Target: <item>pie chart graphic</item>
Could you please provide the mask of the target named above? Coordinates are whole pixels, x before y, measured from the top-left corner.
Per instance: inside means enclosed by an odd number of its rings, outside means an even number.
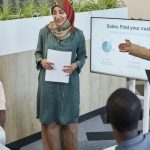
[[[102,50],[107,53],[111,51],[112,49],[112,44],[108,41],[104,41],[102,44]]]

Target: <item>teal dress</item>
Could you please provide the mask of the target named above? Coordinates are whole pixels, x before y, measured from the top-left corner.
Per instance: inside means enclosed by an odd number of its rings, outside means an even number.
[[[85,63],[86,56],[85,39],[82,31],[76,28],[75,29],[73,33],[67,38],[59,42],[47,26],[45,26],[45,27],[41,29],[39,33],[39,37],[37,47],[35,54],[37,69],[40,70],[38,80],[37,104],[37,118],[39,118],[40,122],[44,124],[49,124],[55,122],[64,125],[77,122],[77,119],[79,115],[79,103],[80,98],[79,79],[79,74],[81,69]],[[65,83],[53,82],[45,81],[45,71],[40,64],[40,62],[43,58],[47,59],[47,51],[48,49],[52,49],[62,51],[71,51],[72,53],[71,63],[76,63],[78,67],[70,76],[69,79],[69,83]]]

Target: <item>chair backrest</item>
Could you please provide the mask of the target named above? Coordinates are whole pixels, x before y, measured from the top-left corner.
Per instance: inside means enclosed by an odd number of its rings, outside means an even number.
[[[0,143],[0,150],[10,150],[10,149]]]
[[[3,145],[5,145],[6,141],[6,135],[4,130],[0,125],[0,143]]]
[[[0,125],[0,150],[11,150],[5,146],[6,140],[6,135],[4,130]]]

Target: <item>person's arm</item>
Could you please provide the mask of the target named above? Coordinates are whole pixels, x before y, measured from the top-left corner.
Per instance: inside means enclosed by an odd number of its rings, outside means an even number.
[[[0,80],[0,126],[2,126],[3,127],[5,122],[6,114],[5,116],[6,105],[5,107],[6,100],[4,92],[3,86]]]
[[[35,57],[37,66],[35,67],[39,70],[42,66],[40,62],[43,60],[43,54],[42,49],[43,51],[43,45],[42,34],[42,30],[40,30],[38,38],[38,42],[36,51],[35,52]]]
[[[77,56],[75,62],[73,63],[69,66],[64,66],[64,67],[63,71],[69,74],[69,75],[72,74],[73,71],[77,70],[79,73],[81,70],[81,69],[85,63],[85,59],[87,58],[86,54],[85,39],[82,31],[81,33],[80,31],[79,36],[80,41],[79,43],[77,51]]]
[[[133,56],[139,57],[143,59],[150,60],[150,49],[134,44],[131,44],[131,45],[129,49],[129,54],[131,55],[135,55]]]
[[[80,72],[80,71],[85,63],[86,57],[87,59],[86,53],[85,38],[82,31],[81,33],[80,31],[80,38],[79,36],[80,41],[77,51],[77,57],[75,63],[77,64],[77,68],[79,72]]]
[[[36,67],[38,70],[42,68],[49,70],[54,68],[53,67],[54,63],[50,62],[45,59],[44,60],[43,53],[43,43],[42,30],[40,30],[38,40],[37,48],[35,53],[36,63],[37,66]]]
[[[150,60],[150,49],[146,48],[136,44],[131,43],[130,40],[125,40],[125,43],[123,43],[119,44],[120,53],[121,52],[129,52],[129,54],[134,56],[139,57],[143,59]]]

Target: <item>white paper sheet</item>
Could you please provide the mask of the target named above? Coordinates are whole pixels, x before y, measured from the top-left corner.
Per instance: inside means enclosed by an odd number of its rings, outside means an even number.
[[[50,70],[46,70],[45,79],[45,81],[58,82],[69,83],[69,75],[63,71],[64,66],[68,65],[66,66],[70,65],[71,61],[71,57],[72,53],[71,52],[61,51],[56,50],[48,49],[47,56],[47,60],[54,63],[54,69]]]

